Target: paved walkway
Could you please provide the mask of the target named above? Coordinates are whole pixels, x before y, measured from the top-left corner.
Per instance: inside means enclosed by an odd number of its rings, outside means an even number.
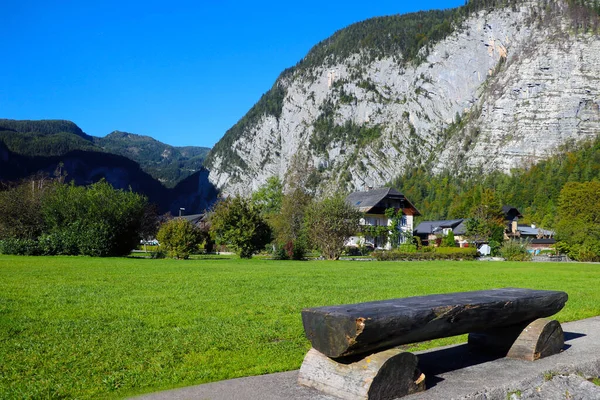
[[[550,378],[562,374],[580,374],[586,377],[600,377],[600,316],[589,319],[563,324],[565,335],[565,348],[562,353],[534,362],[505,359],[493,359],[478,357],[469,354],[466,345],[451,346],[418,353],[419,357],[419,367],[426,375],[428,389],[424,392],[402,398],[406,400],[469,399],[504,400],[510,397],[510,393],[522,393],[530,391],[534,397],[529,398],[552,399],[556,398],[547,382]],[[298,371],[280,373],[229,380],[139,396],[136,400],[276,400],[284,399],[291,400],[334,400],[334,397],[323,395],[312,389],[299,386],[296,382]],[[579,397],[571,391],[571,395],[583,399],[600,398],[592,394],[583,394]],[[590,384],[590,388],[577,390],[596,390],[596,386]],[[563,391],[560,398],[565,399]],[[545,397],[544,390],[548,390]]]

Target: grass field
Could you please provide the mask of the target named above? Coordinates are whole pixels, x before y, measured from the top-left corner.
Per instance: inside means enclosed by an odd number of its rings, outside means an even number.
[[[507,287],[565,290],[571,298],[556,318],[566,321],[600,315],[600,265],[491,262],[354,262],[242,260],[224,257],[198,260],[102,259],[75,257],[20,257],[0,256],[0,398],[119,398],[134,394],[236,377],[297,369],[310,345],[303,335],[300,312],[303,307],[339,304],[425,294]],[[465,336],[420,344],[420,348],[463,341]]]

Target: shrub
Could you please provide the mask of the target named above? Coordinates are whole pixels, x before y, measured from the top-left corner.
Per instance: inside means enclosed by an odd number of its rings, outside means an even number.
[[[401,253],[405,253],[409,254],[416,253],[417,251],[417,246],[413,244],[405,243],[398,246],[397,251]]]
[[[442,238],[440,245],[442,247],[456,247],[455,239],[454,234],[452,231],[449,231],[447,235]]]
[[[474,248],[436,248],[435,251],[419,252],[404,252],[399,249],[398,250],[382,251],[376,251],[372,254],[378,261],[401,261],[399,260],[407,261],[430,260],[472,260],[476,258],[477,254],[477,250]]]
[[[176,218],[162,224],[157,234],[157,238],[160,244],[170,257],[181,259],[187,259],[192,252],[196,249],[200,241],[200,232],[192,223],[184,219]]]
[[[505,242],[502,246],[500,250],[500,255],[504,258],[509,261],[528,261],[532,259],[532,254],[527,251],[528,241],[510,240]]]
[[[166,258],[166,253],[162,250],[159,249],[151,252],[150,253],[150,258],[153,259],[162,259]]]
[[[246,199],[236,196],[236,197],[224,199],[217,204],[210,217],[211,229],[211,235],[217,243],[230,245],[238,254],[242,258],[251,258],[252,255],[264,249],[267,244],[271,241],[271,230],[260,214],[260,210],[253,204]]]
[[[148,200],[143,196],[130,191],[117,190],[104,180],[86,187],[56,183],[42,201],[42,214],[47,229],[47,233],[53,236],[45,245],[49,254],[56,252],[60,254],[80,254],[94,256],[118,256],[127,255],[139,244],[141,225]]]
[[[40,255],[41,253],[40,247],[37,241],[33,239],[7,238],[0,241],[0,253],[8,255]]]

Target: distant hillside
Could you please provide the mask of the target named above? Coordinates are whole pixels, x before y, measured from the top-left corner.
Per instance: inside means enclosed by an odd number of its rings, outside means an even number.
[[[73,150],[98,150],[94,144],[92,137],[85,134],[77,125],[72,122],[63,120],[43,120],[37,121],[0,119],[0,139],[6,146],[11,151],[18,154],[29,156],[52,156],[61,155]]]
[[[161,213],[170,212],[175,215],[180,208],[185,208],[187,214],[201,213],[212,205],[216,199],[218,193],[208,180],[208,171],[204,169],[194,173],[173,188],[167,188],[140,168],[138,163],[122,156],[99,151],[91,151],[75,150],[59,156],[26,156],[14,153],[0,141],[0,183],[19,181],[28,177],[41,174],[52,177],[59,166],[62,174],[66,174],[66,181],[72,181],[78,185],[87,185],[104,179],[117,189],[131,190],[146,195],[152,203],[158,204]]]
[[[211,149],[203,147],[176,147],[165,144],[148,136],[138,135],[119,131],[115,131],[103,138],[94,138],[94,142],[105,151],[127,157],[139,163],[144,170],[167,186],[171,187],[201,169],[204,159]]]
[[[36,121],[0,119],[0,142],[4,143],[7,149],[16,154],[29,157],[42,157],[62,156],[70,152],[78,150],[92,152],[110,153],[126,157],[140,164],[141,169],[155,178],[167,187],[173,187],[186,178],[201,170],[204,159],[210,149],[202,147],[175,147],[159,142],[151,137],[116,131],[103,138],[94,137],[86,134],[73,122],[62,120],[42,120]]]

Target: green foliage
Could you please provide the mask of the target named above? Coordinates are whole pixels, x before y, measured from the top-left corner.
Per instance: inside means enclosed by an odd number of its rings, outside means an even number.
[[[511,239],[503,243],[500,251],[500,255],[504,258],[509,261],[530,261],[532,258],[532,254],[527,251],[528,242],[519,240]]]
[[[562,245],[562,249],[567,251],[569,257],[582,261],[600,261],[600,182],[595,181],[580,183],[572,182],[566,183],[561,191],[558,201],[558,207],[556,227],[557,237]]]
[[[345,201],[344,197],[340,196],[335,196],[311,203],[306,210],[305,221],[308,237],[312,245],[321,252],[324,257],[330,260],[338,260],[343,251],[344,244],[349,237],[357,232],[361,213]]]
[[[0,254],[13,255],[21,255],[36,256],[42,254],[42,250],[41,250],[37,240],[33,239],[23,238],[10,237],[0,240]]]
[[[284,195],[282,199],[280,212],[272,216],[269,220],[269,222],[273,229],[276,243],[278,248],[282,252],[280,255],[286,254],[283,258],[302,259],[307,249],[307,237],[306,226],[304,222],[307,208],[312,203],[312,197],[306,191],[301,188],[294,188]]]
[[[41,210],[42,198],[46,190],[47,183],[43,180],[32,179],[19,185],[0,192],[0,239],[5,238],[32,239],[36,238],[44,231],[44,222],[41,215]]]
[[[237,196],[230,198],[224,199],[217,204],[210,216],[211,230],[211,235],[217,244],[227,244],[234,248],[241,258],[251,258],[252,255],[263,249],[271,240],[271,229],[262,217],[258,208],[248,200],[241,197]]]
[[[276,176],[273,176],[267,179],[267,182],[252,194],[252,201],[260,211],[263,216],[270,216],[280,212],[282,206],[283,196],[283,185],[280,179]]]
[[[504,217],[502,211],[502,204],[492,189],[483,189],[480,194],[480,199],[471,209],[468,214],[472,217],[467,220],[466,229],[466,234],[472,242],[485,242],[494,241],[499,242],[503,241],[504,225]]]
[[[453,231],[450,230],[447,235],[442,238],[440,246],[445,247],[456,247],[455,239]]]
[[[202,240],[201,232],[190,222],[181,218],[175,218],[163,223],[158,230],[157,237],[161,247],[166,252],[169,257],[180,259],[187,259],[198,247]],[[159,258],[161,254],[153,254],[153,258]]]
[[[47,120],[33,121],[0,119],[0,139],[11,152],[27,156],[61,156],[75,150],[105,152],[116,154],[126,157],[138,163],[143,170],[168,187],[173,187],[185,178],[202,169],[203,162],[210,149],[202,147],[173,147],[160,142],[151,137],[116,131],[103,138],[94,137],[87,135],[76,125],[72,122],[59,120]]]
[[[403,214],[401,209],[396,210],[392,208],[385,209],[385,216],[391,221],[389,228],[389,240],[392,248],[396,248],[400,243],[405,236],[404,232],[402,230],[401,226]]]
[[[48,234],[50,234],[55,248],[61,249],[56,254],[61,254],[68,249],[74,254],[78,254],[94,256],[119,256],[128,255],[138,244],[140,237],[140,228],[147,202],[146,198],[133,192],[113,189],[111,185],[104,181],[100,181],[87,187],[55,183],[42,203],[42,214]]]
[[[336,125],[334,121],[334,112],[332,102],[328,101],[321,107],[322,113],[315,119],[313,134],[310,138],[309,147],[320,154],[326,154],[328,145],[334,142],[342,142],[348,145],[354,145],[362,147],[380,137],[382,133],[382,127],[378,125],[369,126],[368,124],[358,125],[353,120],[347,120],[344,125]]]
[[[210,149],[203,147],[176,147],[164,144],[148,136],[116,131],[102,138],[95,138],[94,143],[105,151],[126,157],[139,163],[142,169],[156,179],[160,181],[167,187],[172,187],[194,173],[202,169],[203,163]]]
[[[376,251],[371,254],[379,261],[413,261],[436,260],[474,260],[477,256],[477,248],[441,247],[437,248],[425,247],[420,250],[417,250],[416,246],[402,244],[397,250],[383,251]]]
[[[392,186],[406,195],[420,209],[423,220],[434,220],[454,218],[468,218],[472,208],[481,202],[482,194],[486,189],[493,190],[498,200],[503,204],[509,204],[517,208],[524,216],[522,223],[535,223],[547,229],[554,227],[559,195],[566,182],[585,182],[600,179],[600,137],[593,141],[576,144],[567,141],[552,157],[526,168],[513,169],[509,175],[497,171],[486,175],[482,171],[463,169],[460,174],[450,169],[434,176],[426,166],[415,168],[400,176],[392,182]]]

